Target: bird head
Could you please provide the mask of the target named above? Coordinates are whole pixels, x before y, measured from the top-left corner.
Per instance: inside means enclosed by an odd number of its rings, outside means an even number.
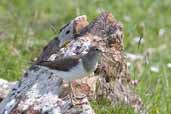
[[[102,52],[100,49],[94,46],[90,47],[90,48],[88,52],[88,55],[93,57],[96,56],[98,58],[101,56]]]
[[[67,24],[63,27],[60,29],[59,39],[60,41],[59,47],[63,47],[65,45],[73,39],[74,30],[73,25],[69,23],[70,24]]]
[[[62,27],[60,30],[59,38],[60,42],[59,47],[65,47],[71,40],[75,39],[76,35],[80,33],[80,30],[84,28],[84,27],[88,25],[88,23],[86,15],[81,15],[83,16],[79,16],[77,17],[69,23]]]

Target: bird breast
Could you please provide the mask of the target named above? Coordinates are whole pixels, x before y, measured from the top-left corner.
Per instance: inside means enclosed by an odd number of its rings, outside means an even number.
[[[68,71],[64,71],[54,70],[54,73],[58,75],[56,76],[58,76],[62,78],[66,81],[71,81],[76,79],[83,78],[83,77],[88,75],[88,73],[83,66],[83,64],[81,60],[80,60],[79,64],[74,67],[73,67]]]

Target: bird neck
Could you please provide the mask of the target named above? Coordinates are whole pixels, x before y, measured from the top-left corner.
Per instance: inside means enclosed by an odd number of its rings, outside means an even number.
[[[98,55],[94,53],[94,54],[89,53],[85,55],[82,57],[82,59],[83,65],[86,71],[89,72],[93,72],[96,68],[98,62],[99,56]]]

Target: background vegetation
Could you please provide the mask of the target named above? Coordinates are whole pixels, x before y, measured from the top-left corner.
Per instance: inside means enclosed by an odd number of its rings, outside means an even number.
[[[146,59],[143,59],[129,62],[129,66],[132,76],[135,80],[139,80],[139,84],[135,89],[142,98],[149,113],[150,114],[171,114],[171,47],[170,43],[171,35],[171,0],[98,0],[49,0],[45,1],[41,0],[0,0],[0,77],[9,80],[18,80],[26,68],[30,66],[31,60],[38,56],[43,46],[57,34],[60,27],[71,20],[76,16],[84,14],[88,16],[88,20],[91,20],[99,14],[98,11],[104,10],[112,12],[116,19],[122,22],[124,26],[124,31],[125,37],[124,41],[125,45],[125,51],[131,53],[138,53],[145,56]],[[128,107],[113,107],[105,101],[100,104],[93,102],[91,103],[98,114],[130,114],[134,113],[132,109]],[[140,36],[144,38],[139,48],[138,47],[137,40]],[[52,29],[52,24],[56,29],[54,32]]]

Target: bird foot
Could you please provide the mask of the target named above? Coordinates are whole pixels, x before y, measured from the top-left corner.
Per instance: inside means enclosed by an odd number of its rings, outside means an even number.
[[[75,105],[73,106],[78,105],[87,104],[88,103],[86,99],[85,101],[84,99],[86,96],[87,95],[82,96],[84,95],[80,96],[75,96],[69,99],[71,99],[71,104]]]

